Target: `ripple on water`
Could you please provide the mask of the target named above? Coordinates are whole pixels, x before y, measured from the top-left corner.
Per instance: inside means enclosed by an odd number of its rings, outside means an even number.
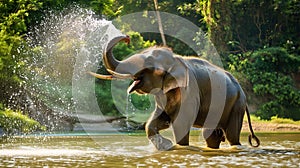
[[[131,137],[121,142],[117,136],[113,137],[103,137],[101,143],[95,143],[87,138],[81,138],[78,144],[74,142],[79,141],[78,137],[72,138],[64,138],[64,141],[60,138],[53,138],[42,143],[33,143],[33,141],[29,141],[30,143],[23,142],[10,144],[2,144],[0,151],[0,167],[18,167],[27,166],[42,167],[46,166],[53,167],[71,167],[75,166],[80,167],[114,167],[117,165],[125,165],[129,167],[296,167],[300,167],[300,151],[299,147],[299,142],[292,140],[286,140],[275,142],[279,145],[274,145],[270,142],[264,141],[264,144],[271,144],[268,146],[262,146],[258,148],[252,148],[247,146],[235,147],[224,146],[220,149],[216,150],[209,149],[196,146],[205,146],[203,144],[187,147],[179,147],[171,151],[156,151],[144,136]]]
[[[34,150],[27,148],[29,149],[7,149],[1,150],[0,158],[1,162],[0,166],[4,166],[29,165],[39,163],[46,163],[50,165],[58,165],[62,163],[66,166],[75,165],[87,166],[88,165],[95,165],[110,166],[116,164],[141,166],[180,167],[205,166],[234,167],[242,166],[245,167],[269,166],[278,167],[299,167],[300,160],[299,159],[299,151],[288,151],[276,149],[277,150],[264,149],[237,151],[228,152],[220,151],[211,152],[184,150],[181,149],[172,151],[168,151],[142,152],[138,150],[134,152],[126,148],[114,151],[111,150],[107,151],[99,150],[101,151],[92,150],[60,149],[38,149]]]

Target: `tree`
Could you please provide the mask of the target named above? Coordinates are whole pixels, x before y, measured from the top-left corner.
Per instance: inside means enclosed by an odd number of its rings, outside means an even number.
[[[215,0],[204,0],[199,2],[198,6],[202,9],[200,13],[204,16],[203,20],[206,24],[208,28],[208,33],[210,38],[212,42],[215,46],[218,51],[221,52],[228,51],[228,47],[227,42],[231,40],[232,38],[232,33],[231,20],[232,16],[231,9],[231,3],[233,3],[229,1]]]
[[[300,16],[299,10],[296,8],[300,6],[300,1],[289,0],[285,1],[278,0],[274,1],[244,0],[240,1],[207,0],[200,0],[195,3],[200,9],[203,19],[207,26],[209,35],[212,41],[220,53],[229,52],[244,52],[270,46],[282,46],[288,43],[293,43],[293,52],[299,53],[300,40],[299,39],[300,33],[299,31],[300,27],[298,23]]]

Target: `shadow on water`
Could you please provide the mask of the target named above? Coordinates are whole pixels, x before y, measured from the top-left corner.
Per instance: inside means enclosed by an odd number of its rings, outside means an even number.
[[[50,166],[71,167],[75,166],[84,167],[98,166],[105,167],[127,167],[147,167],[151,166],[156,167],[197,167],[201,166],[224,167],[237,167],[241,166],[246,167],[300,167],[300,146],[299,133],[287,134],[257,133],[262,142],[262,146],[258,148],[252,148],[247,145],[247,138],[246,134],[242,134],[241,139],[244,146],[234,147],[230,147],[227,143],[223,143],[220,149],[217,150],[205,148],[205,143],[201,136],[195,135],[191,136],[191,146],[188,147],[176,146],[174,150],[168,151],[156,151],[146,138],[144,133],[126,134],[92,134],[77,133],[73,134],[59,134],[32,136],[16,137],[12,139],[1,142],[2,146],[0,150],[0,167],[27,166],[41,167],[46,166]],[[165,133],[167,137],[170,137],[171,133]]]

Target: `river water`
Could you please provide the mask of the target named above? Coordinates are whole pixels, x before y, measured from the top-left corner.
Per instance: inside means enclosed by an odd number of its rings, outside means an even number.
[[[300,167],[300,133],[257,133],[262,145],[258,148],[249,147],[247,140],[247,134],[242,132],[241,139],[243,146],[237,147],[230,147],[226,142],[221,144],[221,149],[215,150],[205,148],[205,143],[202,136],[194,132],[190,138],[191,143],[189,147],[176,147],[171,151],[157,151],[148,141],[143,133],[138,134],[101,134],[87,135],[83,133],[41,135],[18,137],[2,140],[1,139],[0,157],[0,167]],[[171,136],[170,132],[166,131],[163,136]]]

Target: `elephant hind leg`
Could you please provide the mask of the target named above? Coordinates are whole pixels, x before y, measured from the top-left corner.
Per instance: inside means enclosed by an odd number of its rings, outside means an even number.
[[[225,141],[225,139],[223,131],[221,128],[214,129],[204,128],[203,131],[203,137],[204,137],[206,141],[207,147],[211,148],[218,149],[220,145],[220,143]]]
[[[230,118],[228,121],[227,127],[225,131],[227,141],[228,140],[230,144],[231,145],[241,145],[240,140],[240,134],[242,126],[244,114],[245,113],[245,109],[240,106],[238,102],[233,108],[231,112]]]

